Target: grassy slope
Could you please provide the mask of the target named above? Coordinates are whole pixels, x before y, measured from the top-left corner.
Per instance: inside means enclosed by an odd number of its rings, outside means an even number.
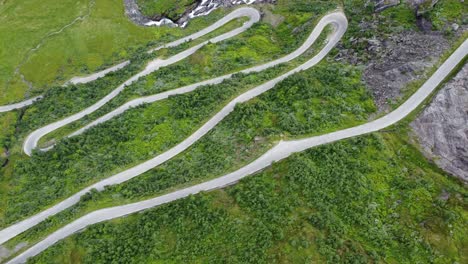
[[[22,98],[24,94],[26,87],[22,85],[19,78],[14,79],[14,73],[15,69],[21,62],[29,50],[39,44],[41,39],[49,33],[60,28],[64,25],[70,23],[74,18],[86,13],[88,5],[88,1],[76,1],[68,0],[56,3],[52,0],[43,1],[39,4],[35,1],[3,1],[0,5],[0,35],[2,36],[0,44],[0,54],[1,58],[0,67],[0,103],[4,103]],[[7,86],[8,83],[11,87]]]
[[[39,2],[30,0],[23,1],[8,1],[0,5],[0,33],[2,37],[0,41],[0,105],[23,99],[27,88],[14,73],[14,69],[26,58],[26,60],[20,70],[25,76],[38,89],[34,92],[40,92],[54,84],[59,84],[73,76],[96,71],[104,66],[109,65],[128,57],[139,47],[144,46],[153,41],[161,43],[193,32],[213,22],[219,16],[205,17],[193,22],[187,30],[163,28],[147,28],[134,25],[124,14],[124,7],[121,0],[108,0],[96,1],[92,6],[89,1],[64,1],[48,0]],[[49,33],[57,31],[78,17],[88,12],[88,5],[92,14],[83,21],[79,21],[59,34],[46,38]],[[41,43],[43,38],[43,45],[36,51],[27,56],[29,50]]]
[[[439,30],[444,30],[449,33],[452,29],[446,25],[453,23],[462,24],[468,23],[468,3],[462,1],[454,0],[444,0],[446,1],[441,1],[436,5],[434,10],[428,15],[433,23],[434,27]]]
[[[346,71],[341,70],[342,77],[330,83],[326,77],[337,71],[338,65],[324,65],[286,81],[273,91],[264,95],[250,103],[239,106],[230,117],[192,147],[185,153],[128,183],[111,189],[78,206],[80,210],[70,210],[76,215],[100,207],[131,202],[198,181],[204,180],[208,177],[215,177],[242,165],[259,156],[276,141],[281,137],[295,137],[307,134],[316,134],[347,127],[364,122],[369,112],[373,111],[371,98],[367,95],[363,86],[359,84],[360,75],[350,67]],[[212,104],[218,102],[209,97],[221,98],[227,93],[232,93],[232,84],[249,87],[245,79],[252,81],[258,78],[265,78],[260,75],[235,80],[225,85],[201,90],[193,95],[176,98],[167,104],[156,104],[150,107],[143,107],[129,113],[129,117],[149,116],[143,123],[119,118],[106,125],[106,131],[113,131],[113,138],[103,137],[97,140],[88,138],[85,147],[78,150],[67,147],[71,153],[90,153],[89,161],[96,160],[96,151],[88,148],[105,140],[120,140],[119,144],[110,146],[117,150],[128,149],[125,153],[109,149],[100,162],[87,167],[100,168],[108,166],[107,158],[118,160],[123,164],[134,158],[133,154],[127,156],[127,153],[148,152],[153,156],[161,147],[175,137],[184,137],[183,133],[190,121],[199,119],[202,112],[213,108]],[[77,168],[84,167],[76,160],[64,160],[67,154],[61,147],[55,157],[77,166],[72,166],[64,172],[54,170],[57,163],[49,159],[53,154],[41,157],[36,162],[37,166],[32,162],[25,163],[16,171],[25,178],[22,188],[13,189],[8,193],[10,205],[5,213],[5,221],[11,221],[35,207],[41,206],[60,191],[73,190],[91,177],[96,178],[96,172],[80,173]],[[124,136],[123,131],[129,131],[130,135],[156,123],[158,123],[142,141],[126,143],[133,136]],[[65,186],[59,184],[54,180],[65,173],[68,180]],[[66,220],[77,215],[70,216],[67,211],[63,216],[57,216],[59,221]],[[33,192],[36,197],[42,197],[40,205],[29,197]],[[45,171],[36,175],[49,175],[46,177],[34,176],[37,169]],[[195,105],[198,111],[186,110]],[[262,137],[262,141],[254,142],[255,137]],[[187,105],[185,109],[176,105]],[[314,83],[314,89],[307,88]],[[294,110],[289,109],[294,103]]]
[[[43,195],[42,207],[48,200],[52,201],[70,194],[93,181],[145,160],[170,147],[190,133],[218,108],[209,104],[203,106],[212,109],[208,112],[201,109],[197,114],[180,105],[173,106],[164,102],[148,108],[147,114],[131,114],[142,111],[140,109],[134,110],[120,118],[106,124],[107,132],[97,128],[85,135],[59,145],[55,152],[37,156],[25,161],[19,161],[13,174],[17,175],[14,181],[9,180],[9,193],[4,196],[3,202],[10,201],[8,208],[4,208],[7,217],[3,219],[5,224],[15,220],[30,211],[38,211],[37,204],[26,195],[37,189],[37,193]],[[301,25],[308,19],[306,15],[321,8],[310,8],[299,1],[294,4],[288,3],[280,3],[279,11],[283,13],[291,12],[285,23],[281,26],[273,29],[261,24],[243,37],[228,41],[219,45],[209,46],[190,58],[191,65],[187,73],[193,71],[200,73],[210,68],[215,72],[224,65],[234,62],[238,64],[245,63],[245,58],[252,59],[249,63],[261,61],[276,54],[285,47],[292,48],[284,36],[292,29],[290,25]],[[297,136],[313,133],[320,133],[357,124],[355,120],[335,120],[337,116],[346,112],[357,113],[370,107],[361,99],[366,98],[360,93],[355,99],[348,94],[338,95],[336,99],[329,101],[320,100],[325,94],[320,92],[309,105],[322,104],[323,112],[319,116],[307,105],[290,104],[281,106],[287,110],[294,109],[295,115],[280,113],[276,115],[269,114],[271,109],[264,109],[262,105],[237,110],[241,112],[257,111],[261,115],[266,115],[264,122],[268,128],[268,121],[274,128],[264,129],[271,134],[278,135],[285,132]],[[28,131],[24,126],[40,120],[44,125],[48,121],[38,117],[49,109],[62,109],[56,106],[52,107],[45,101],[29,109],[19,126]],[[155,81],[166,83],[162,77],[169,76],[167,72],[156,78],[151,77],[129,90],[138,91],[151,88]],[[361,107],[336,108],[336,100],[341,96],[350,102],[357,102]],[[242,125],[242,129],[238,129],[240,136],[251,140],[255,136]],[[271,48],[263,49],[256,42],[262,43],[268,40],[264,36],[272,36]],[[195,100],[198,94],[187,96],[188,100]],[[295,102],[304,95],[300,95],[290,100]],[[69,102],[66,98],[58,100],[51,97],[51,100]],[[229,55],[237,50],[237,55],[229,59]],[[161,113],[167,113],[170,118],[162,118]],[[211,101],[211,104],[222,104],[221,101]],[[163,111],[157,115],[152,114],[155,110]],[[109,130],[119,137],[110,136]],[[182,119],[177,111],[183,111]],[[410,24],[411,19],[405,19],[406,23]],[[50,188],[41,188],[44,183]],[[176,72],[186,73],[179,68]],[[270,101],[282,99],[273,97]],[[351,35],[353,28],[354,23],[351,23]],[[52,111],[47,117],[54,116]],[[92,174],[90,168],[95,168]],[[167,111],[174,108],[179,110]],[[151,134],[147,133],[151,127]],[[326,10],[323,5],[321,10]],[[46,106],[41,108],[42,103]],[[163,184],[167,187],[172,185]],[[160,121],[155,122],[154,118]],[[361,121],[366,117],[361,117]],[[99,164],[95,163],[99,159]]]

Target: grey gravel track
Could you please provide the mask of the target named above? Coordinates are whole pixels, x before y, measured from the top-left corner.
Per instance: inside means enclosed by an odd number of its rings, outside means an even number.
[[[88,83],[96,80],[103,77],[109,73],[114,72],[123,68],[130,64],[130,61],[127,60],[119,64],[106,69],[96,73],[91,74],[86,76],[78,77],[72,77],[69,81],[65,83],[65,86],[69,84],[79,84]],[[36,97],[17,103],[1,106],[0,107],[0,113],[7,112],[23,108],[30,105],[43,98],[42,96],[36,96]]]
[[[130,60],[128,60],[99,72],[91,74],[91,75],[80,77],[74,77],[70,79],[68,83],[73,84],[79,84],[88,83],[96,80],[103,77],[109,73],[117,71],[125,67],[130,64]]]
[[[25,262],[27,258],[38,254],[58,241],[90,225],[111,219],[123,216],[186,197],[190,195],[223,187],[235,183],[241,179],[270,166],[272,162],[279,161],[288,157],[295,152],[300,152],[312,147],[360,135],[371,133],[392,125],[404,118],[419,106],[455,68],[464,58],[468,53],[468,39],[454,52],[432,76],[425,82],[423,86],[404,103],[394,111],[378,119],[362,125],[323,135],[300,140],[288,141],[282,141],[262,156],[250,164],[234,172],[213,180],[151,199],[127,205],[98,210],[78,219],[53,233],[12,260],[8,263],[20,263]],[[335,13],[326,17],[317,25],[316,29],[331,23],[338,27],[325,47],[319,54],[304,64],[286,74],[272,80],[243,94],[232,101],[201,128],[187,139],[196,141],[210,130],[234,109],[235,104],[247,101],[272,88],[280,81],[297,72],[311,67],[320,61],[335,46],[346,30],[347,26],[346,18],[341,14]],[[172,149],[147,162],[105,180],[102,186],[123,182],[136,173],[138,175],[154,167],[171,158],[184,149],[184,141]]]
[[[204,42],[179,53],[165,60],[157,59],[150,62],[145,69],[132,77],[103,98],[93,105],[75,114],[63,119],[45,126],[36,130],[27,136],[23,144],[23,150],[29,157],[31,154],[33,149],[36,148],[40,138],[53,131],[82,118],[94,112],[100,108],[118,95],[125,87],[130,85],[140,78],[152,73],[160,68],[173,64],[186,58],[204,46],[209,43],[216,43],[233,37],[249,29],[252,25],[260,20],[260,15],[259,11],[253,8],[239,8],[229,14],[212,25],[192,35],[157,48],[155,50],[167,47],[173,47],[192,39],[194,39],[204,35],[224,25],[234,19],[242,17],[248,17],[249,21],[245,22],[242,26],[233,30]]]

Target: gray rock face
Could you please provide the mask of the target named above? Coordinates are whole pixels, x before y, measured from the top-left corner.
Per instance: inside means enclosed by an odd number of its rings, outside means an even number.
[[[434,161],[439,167],[463,180],[466,184],[468,181],[468,64],[466,64],[458,74],[442,88],[431,103],[416,120],[412,122],[411,126],[416,134],[426,156]]]
[[[420,32],[404,32],[383,40],[368,40],[368,53],[374,55],[370,63],[366,68],[363,77],[365,82],[374,94],[375,101],[380,110],[388,110],[388,102],[399,98],[401,93],[402,88],[406,87],[410,82],[420,79],[424,77],[423,73],[426,69],[434,64],[444,51],[448,49],[450,45],[448,41],[439,33],[427,34]]]
[[[380,12],[391,7],[398,5],[403,2],[407,4],[413,8],[418,16],[423,14],[434,7],[438,2],[438,0],[402,0],[404,1],[396,0],[373,0],[373,1],[375,5],[375,12]]]

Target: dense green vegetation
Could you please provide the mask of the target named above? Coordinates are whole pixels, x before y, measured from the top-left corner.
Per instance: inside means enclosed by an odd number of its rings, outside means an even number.
[[[121,126],[122,119],[115,119],[113,125],[118,130],[134,126],[131,130],[123,131],[122,137],[112,137],[113,130],[99,129],[102,133],[91,141],[86,136],[62,142],[54,152],[36,155],[29,159],[20,158],[22,137],[34,129],[63,117],[95,102],[123,77],[131,72],[128,68],[115,73],[93,84],[81,85],[71,89],[62,88],[51,91],[47,97],[39,103],[28,108],[15,125],[18,129],[11,147],[14,151],[10,160],[15,162],[2,179],[3,190],[7,190],[0,200],[2,207],[0,226],[9,223],[47,206],[46,201],[54,202],[60,197],[64,198],[84,186],[101,178],[143,161],[172,146],[194,131],[204,120],[216,112],[222,104],[239,92],[272,78],[268,72],[261,78],[252,78],[250,87],[232,83],[227,85],[234,86],[231,94],[228,89],[223,93],[223,86],[219,86],[222,94],[209,104],[202,106],[209,110],[197,109],[198,118],[178,117],[173,109],[169,119],[164,116],[169,108],[181,109],[182,105],[171,107],[173,103],[163,102],[150,107],[145,115],[126,114],[126,120],[137,119],[128,122],[128,126]],[[217,44],[211,44],[188,59],[191,63],[182,62],[157,72],[129,87],[123,95],[113,100],[103,111],[96,113],[93,118],[133,97],[174,88],[178,85],[188,84],[203,79],[216,76],[263,62],[295,49],[311,31],[313,26],[297,28],[309,20],[317,20],[319,14],[303,13],[309,16],[290,15],[284,25],[276,27],[263,23],[259,24],[238,38]],[[33,189],[43,194],[43,201],[27,198],[26,193],[33,194]],[[260,40],[271,47],[266,49],[255,43]],[[234,54],[235,49],[239,51],[237,56],[230,58],[224,54]],[[312,52],[297,61],[297,63],[311,56]],[[96,89],[100,82],[104,85],[102,90]],[[150,127],[154,128],[151,136],[147,133]],[[89,149],[81,144],[91,142]],[[155,114],[161,118],[156,124]],[[74,175],[71,179],[63,180],[70,175]],[[172,135],[168,137],[158,137],[158,135]],[[185,107],[183,111],[194,111]],[[298,37],[291,39],[291,34]],[[201,57],[207,58],[203,60],[197,60]],[[97,157],[102,157],[99,163]],[[135,114],[141,110],[134,110]],[[287,13],[287,9],[281,11]]]
[[[77,128],[113,109],[128,100],[133,98],[156,93],[194,83],[200,81],[230,73],[269,61],[292,51],[298,47],[313,27],[296,30],[294,42],[290,40],[290,35],[286,34],[283,27],[276,29],[265,23],[259,23],[240,36],[217,44],[210,44],[185,60],[157,71],[126,88],[124,92],[103,108],[90,116],[50,135],[48,139],[56,138],[58,139]],[[74,99],[80,91],[61,96],[60,91],[52,94],[60,96],[49,96],[37,105],[43,109],[38,110],[35,104],[25,114],[24,119],[35,120],[34,123],[24,122],[25,130],[30,130],[49,123],[77,111],[65,105],[61,105],[62,100],[65,104]],[[84,101],[89,105],[102,96],[95,91],[95,86],[91,84],[82,86],[94,94],[95,100]],[[287,28],[289,33],[300,23],[294,20],[294,23],[288,24]],[[303,56],[297,61],[301,61],[310,56]],[[164,50],[154,56],[167,53]],[[259,42],[269,47],[265,49]],[[68,100],[63,100],[66,96],[71,98]],[[313,19],[319,17],[315,15]]]
[[[94,193],[84,198],[81,203],[38,226],[11,243],[24,240],[34,240],[76,217],[94,209],[141,200],[186,185],[209,178],[216,177],[246,164],[263,153],[280,138],[288,138],[322,133],[356,125],[365,122],[369,113],[374,111],[373,101],[360,81],[360,72],[353,67],[335,63],[323,63],[309,70],[285,80],[274,89],[248,103],[239,105],[229,117],[187,151],[162,165],[124,184],[112,187],[101,193]],[[190,95],[175,97],[178,105],[184,105],[187,110],[179,113],[194,118],[194,114],[188,114],[207,102],[198,93],[196,102]],[[44,190],[43,186],[55,185],[46,178],[42,178],[31,185],[36,196],[42,194],[47,198],[47,193],[54,189],[50,187]],[[119,118],[111,125],[105,125],[104,133],[109,130],[118,135],[132,127],[139,127],[122,125],[129,122]],[[25,199],[26,203],[19,208],[11,208],[16,211],[35,203],[23,195],[17,195],[15,203],[23,204],[20,199]],[[103,138],[81,146],[85,153],[93,153],[89,149]],[[80,180],[89,176],[80,174],[71,186],[76,186]],[[38,173],[25,171],[20,174],[31,178]],[[135,145],[141,149],[147,146],[143,141]],[[136,112],[140,115],[147,112],[143,108]],[[40,164],[48,164],[47,159],[43,159]],[[115,153],[109,147],[106,152]],[[240,83],[235,78],[232,83]],[[173,136],[165,134],[161,138]],[[227,87],[223,87],[220,91],[225,91]],[[154,116],[155,110],[149,112]],[[60,150],[61,157],[65,153]],[[67,178],[74,179],[71,174]],[[169,120],[169,125],[175,122]],[[255,79],[254,75],[248,79]],[[121,163],[127,159],[120,159]],[[118,128],[122,132],[116,132]],[[72,153],[78,152],[72,149]],[[8,215],[13,215],[13,211]]]
[[[241,90],[247,90],[273,77],[276,69],[261,74],[235,78],[217,86],[208,86],[186,95],[173,97],[166,101],[137,108],[92,130],[88,136],[81,136],[65,140],[52,152],[38,153],[31,158],[17,163],[15,169],[17,180],[8,193],[8,206],[5,213],[5,225],[58,199],[63,199],[92,182],[122,168],[140,162],[156,155],[176,144],[192,133],[205,120]],[[365,121],[368,113],[374,110],[371,98],[360,82],[360,72],[333,64],[316,68],[282,82],[272,94],[267,93],[256,101],[238,107],[226,125],[221,126],[221,131],[225,130],[225,136],[219,136],[217,141],[222,141],[231,134],[238,135],[247,144],[253,141],[256,136],[265,137],[277,137],[282,133],[295,136],[323,132],[345,127]],[[168,174],[156,176],[166,178],[168,182],[158,181],[158,185],[169,187],[192,180],[190,176],[197,177],[204,176],[197,170],[193,170],[184,176],[185,180],[181,182]],[[229,150],[217,151],[218,158],[204,157],[200,162],[220,160],[234,149],[234,144]],[[215,148],[223,142],[201,142],[204,147],[197,152],[201,155],[210,145]],[[180,166],[181,161],[174,161],[171,166],[178,170],[188,170],[193,165]],[[257,113],[254,119],[245,119],[251,113]],[[68,181],[57,180],[65,174]],[[336,72],[340,72],[341,79],[335,77]],[[258,120],[264,120],[260,127]],[[31,200],[32,196],[42,198]],[[135,193],[145,194],[135,189]],[[218,170],[224,167],[215,165]],[[229,127],[235,127],[233,132]]]
[[[146,54],[147,48],[140,48],[130,57],[131,65],[88,84],[72,85],[65,87],[56,87],[45,93],[43,99],[28,108],[21,120],[19,134],[21,135],[23,131],[28,132],[77,112],[80,110],[93,104],[132,76],[141,71],[148,61],[155,58],[166,58],[170,52],[178,48],[168,49],[163,49],[152,54]],[[190,69],[184,61],[169,67],[163,68],[147,77],[140,80],[132,85],[125,88],[124,92],[107,105],[101,111],[94,113],[92,117],[96,117],[101,115],[120,105],[130,98],[151,94],[152,90],[156,85],[156,80],[165,86],[153,92],[160,92],[205,79],[216,76],[209,71],[201,72],[190,72]],[[240,21],[234,21],[213,33],[223,33],[233,27],[238,27]],[[209,36],[200,38],[205,41]],[[184,45],[189,47],[192,43]]]
[[[428,163],[421,154],[397,133],[385,133],[367,136],[319,147],[294,156],[233,187],[207,194],[198,195],[125,218],[96,225],[84,232],[67,239],[33,259],[30,263],[93,263],[97,262],[160,263],[182,262],[187,263],[303,263],[317,262],[340,263],[369,263],[375,262],[398,263],[465,263],[468,256],[461,250],[467,247],[466,228],[465,189]]]
[[[258,156],[269,146],[280,138],[286,138],[315,134],[350,126],[363,122],[367,119],[368,114],[374,110],[371,98],[359,81],[360,73],[351,67],[339,70],[337,64],[325,64],[287,79],[279,84],[272,90],[245,104],[240,104],[229,117],[204,138],[199,141],[187,152],[169,161],[158,168],[135,179],[124,185],[109,188],[104,197],[109,198],[119,194],[125,198],[133,198],[150,196],[172,186],[185,183],[207,175],[218,176],[229,169],[241,166],[248,160]],[[180,97],[179,104],[190,105],[190,97]],[[337,71],[342,72],[339,79],[334,75]]]
[[[210,86],[185,96],[190,104],[182,104],[180,97],[175,97],[157,104],[148,105],[131,110],[124,115],[102,125],[91,132],[92,136],[81,136],[65,140],[55,148],[53,152],[43,153],[39,152],[31,158],[20,162],[15,166],[15,173],[17,177],[17,183],[9,192],[8,196],[12,205],[7,207],[6,215],[8,215],[6,222],[10,222],[29,212],[38,210],[46,204],[66,197],[86,186],[91,182],[110,174],[123,168],[150,158],[176,144],[192,133],[211,113],[219,110],[220,103],[224,104],[237,92],[243,88],[251,88],[253,83],[259,85],[259,79],[253,78],[242,80],[236,78],[221,86]],[[272,75],[263,75],[260,80],[264,81],[270,79]],[[67,182],[58,179],[66,176]],[[34,196],[42,199],[30,199]]]

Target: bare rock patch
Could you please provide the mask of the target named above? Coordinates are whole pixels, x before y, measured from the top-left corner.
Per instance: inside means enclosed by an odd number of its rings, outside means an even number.
[[[402,90],[405,87],[411,82],[423,78],[426,70],[437,62],[439,57],[450,47],[450,42],[440,33],[434,32],[431,34],[413,31],[407,31],[392,36],[383,40],[369,40],[368,51],[373,54],[373,58],[367,66],[364,72],[363,79],[374,95],[375,101],[380,110],[389,110],[389,103],[400,98]]]
[[[458,74],[441,89],[431,103],[420,115],[416,120],[411,123],[411,126],[416,135],[425,155],[436,163],[439,167],[463,180],[466,184],[468,181],[468,64],[466,64]]]

